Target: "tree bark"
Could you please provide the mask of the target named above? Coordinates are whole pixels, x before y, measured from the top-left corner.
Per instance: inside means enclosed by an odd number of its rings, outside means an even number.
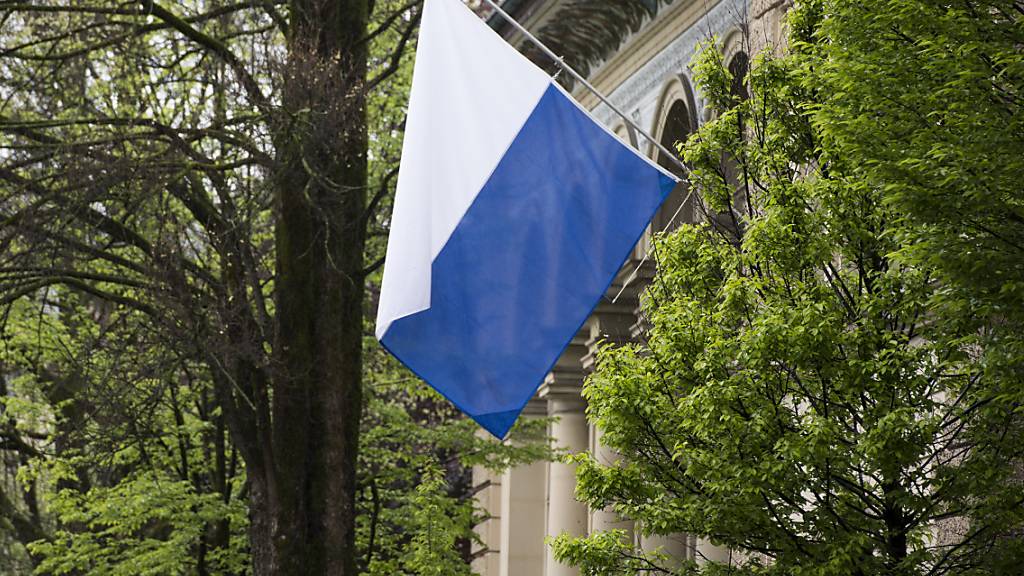
[[[363,262],[367,135],[365,101],[367,53],[364,41],[369,11],[368,0],[292,0],[288,45],[289,61],[285,73],[282,100],[284,111],[274,134],[280,168],[274,179],[276,199],[276,326],[274,364],[272,368],[271,462],[263,462],[263,477],[251,480],[255,575],[355,575],[355,471],[362,406],[361,357],[363,326]]]
[[[117,274],[73,276],[55,272],[2,287],[7,303],[59,284],[149,316],[168,342],[206,363],[227,430],[246,464],[253,571],[257,576],[355,574],[355,472],[362,404],[361,390],[367,162],[367,26],[373,0],[290,0],[289,11],[278,11],[275,2],[213,6],[208,11],[151,0],[116,7],[117,21],[68,18],[66,34],[44,32],[22,50],[45,44],[48,61],[24,55],[50,74],[114,43],[141,47],[116,56],[132,59],[148,50],[148,36],[181,38],[220,61],[215,68],[168,66],[182,76],[183,91],[171,96],[202,111],[208,84],[222,90],[213,109],[214,121],[179,118],[177,112],[148,117],[148,97],[130,91],[115,109],[140,109],[138,118],[98,118],[90,103],[76,103],[72,110],[82,118],[56,127],[0,126],[3,135],[52,150],[29,163],[63,175],[44,186],[15,158],[0,167],[0,178],[14,191],[5,195],[4,221],[19,226],[26,246],[49,244],[69,255],[68,266],[92,262],[98,256],[118,270]],[[274,196],[275,265],[271,284],[277,304],[271,312],[264,304],[263,219],[239,208],[266,173]],[[121,182],[158,195],[161,213],[135,217],[125,203]],[[236,145],[256,163],[254,173],[207,157],[211,144],[223,148],[215,157],[233,158]],[[51,88],[39,92],[22,82],[14,90],[44,104],[23,107],[30,119],[50,106]],[[44,2],[14,9],[40,22],[66,7]],[[243,38],[267,40],[265,60],[233,50]],[[248,69],[277,61],[277,30],[285,31],[287,60],[280,70]],[[204,235],[217,258],[192,260],[191,241]],[[98,286],[112,276],[119,288],[145,291],[139,300]],[[197,166],[178,174],[153,157]],[[61,130],[98,135],[65,142]],[[261,33],[260,13],[268,15],[277,28]],[[276,158],[265,157],[264,134],[269,132]],[[227,136],[222,124],[230,119],[243,127]],[[4,234],[5,251],[22,240]],[[142,259],[137,263],[122,254],[129,246]],[[103,175],[96,182],[83,176],[89,169]],[[34,264],[33,249],[16,255]],[[225,105],[241,94],[239,107]],[[146,144],[119,146],[117,141]],[[58,90],[63,101],[71,91]]]

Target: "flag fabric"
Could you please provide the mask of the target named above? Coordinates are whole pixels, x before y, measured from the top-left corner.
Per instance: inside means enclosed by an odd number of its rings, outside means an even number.
[[[376,326],[376,337],[398,359],[496,437],[503,438],[560,355],[598,303],[654,213],[678,180],[633,150],[597,122],[552,79],[516,51],[459,0],[425,0]]]

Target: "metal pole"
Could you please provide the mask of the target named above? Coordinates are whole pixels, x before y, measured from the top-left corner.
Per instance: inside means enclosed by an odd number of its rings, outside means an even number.
[[[665,155],[682,170],[684,174],[689,174],[689,169],[682,162],[677,155],[669,150],[636,124],[624,113],[613,104],[580,74],[565,63],[563,58],[557,55],[517,21],[507,13],[493,0],[482,0],[493,8],[499,15],[520,32],[531,42],[553,60],[563,70],[568,73],[590,91],[603,103],[619,116],[632,128],[655,146],[659,151]]]

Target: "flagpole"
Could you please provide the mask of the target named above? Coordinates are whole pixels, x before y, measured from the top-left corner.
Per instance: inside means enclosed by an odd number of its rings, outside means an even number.
[[[482,0],[491,7],[505,20],[520,32],[532,43],[549,57],[563,70],[570,74],[574,79],[578,81],[614,112],[634,130],[655,146],[659,151],[665,155],[686,174],[690,173],[688,167],[679,159],[677,154],[672,152],[641,128],[582,76],[565,62],[563,58],[557,55],[537,38],[527,29],[507,13],[493,0]]]

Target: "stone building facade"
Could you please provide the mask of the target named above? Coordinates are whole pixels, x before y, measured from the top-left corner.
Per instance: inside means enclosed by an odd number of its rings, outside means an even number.
[[[700,94],[695,90],[689,65],[699,43],[716,37],[733,69],[744,70],[750,54],[781,45],[787,0],[637,0],[648,2],[658,10],[616,47],[608,46],[601,61],[590,67],[589,81],[637,124],[669,148],[710,117]],[[473,471],[479,504],[489,512],[489,519],[477,527],[483,546],[474,551],[474,571],[483,576],[575,576],[579,572],[555,561],[545,543],[546,536],[567,532],[577,535],[614,528],[625,529],[643,549],[658,549],[675,559],[729,561],[731,552],[686,534],[644,539],[630,522],[604,510],[592,510],[575,499],[575,467],[566,464],[540,462],[495,475],[482,469]],[[651,232],[676,226],[696,218],[691,206],[681,204],[689,192],[682,184],[661,210],[601,302],[554,367],[522,417],[556,416],[548,431],[557,444],[573,452],[589,451],[605,462],[617,457],[600,443],[599,433],[587,422],[581,390],[584,378],[594,365],[595,352],[601,343],[635,341],[641,329],[638,312],[640,293],[653,274],[653,264],[646,259]],[[570,0],[504,0],[503,7],[530,30],[542,29]],[[657,157],[655,147],[633,133],[619,117],[593,95],[577,85],[574,95],[604,124],[652,158]],[[489,23],[515,45],[523,44],[521,36],[492,14]],[[666,158],[657,159],[665,168],[674,169]]]

